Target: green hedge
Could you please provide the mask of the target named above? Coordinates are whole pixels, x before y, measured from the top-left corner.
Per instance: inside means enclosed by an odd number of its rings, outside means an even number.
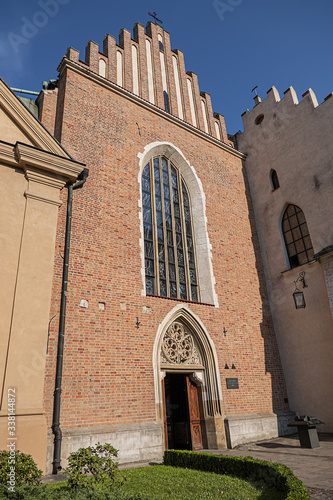
[[[100,500],[143,500],[147,497],[141,495],[123,491],[117,488],[113,489],[105,489],[97,487],[94,487],[78,490],[74,494],[70,487],[62,486],[58,487],[59,483],[53,483],[45,485],[28,485],[15,488],[15,492],[12,492],[0,485],[0,499],[17,500]]]
[[[254,459],[250,457],[238,457],[210,454],[188,451],[166,450],[164,454],[164,465],[194,469],[228,475],[235,476],[239,478],[255,481],[263,481],[285,494],[285,500],[310,500],[310,497],[302,481],[298,479],[288,467],[279,463],[273,463]]]

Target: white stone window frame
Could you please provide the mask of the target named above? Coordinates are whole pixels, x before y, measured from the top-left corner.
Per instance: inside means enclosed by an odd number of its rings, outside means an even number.
[[[132,59],[132,75],[133,93],[139,96],[140,94],[139,70],[139,55],[138,48],[136,44],[132,43],[131,51]]]
[[[191,203],[193,221],[194,237],[196,249],[197,265],[201,302],[213,305],[219,308],[218,297],[215,291],[215,279],[213,271],[212,258],[212,247],[210,243],[207,228],[206,205],[206,199],[201,182],[194,168],[185,157],[179,148],[171,143],[165,142],[155,142],[145,146],[144,151],[138,154],[139,162],[139,172],[138,179],[140,190],[140,198],[138,202],[140,210],[139,214],[140,222],[140,234],[141,272],[143,288],[142,291],[142,296],[146,296],[145,273],[144,238],[142,204],[142,189],[141,185],[143,169],[152,157],[160,155],[166,156],[179,170],[185,182],[189,192]]]
[[[154,87],[153,72],[152,55],[151,48],[151,44],[150,40],[146,39],[146,53],[147,63],[148,81],[148,85],[149,101],[153,104],[155,104]]]
[[[107,66],[106,61],[102,58],[100,58],[99,61],[99,75],[105,78],[106,78],[106,74]]]
[[[123,67],[123,51],[118,49],[117,48],[116,55],[116,69],[117,75],[116,77],[117,85],[123,87],[124,82]]]

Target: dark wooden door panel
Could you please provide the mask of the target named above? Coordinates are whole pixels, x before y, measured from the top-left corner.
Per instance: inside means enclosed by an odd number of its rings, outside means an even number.
[[[190,424],[190,428],[192,444],[192,449],[195,450],[203,449],[202,438],[200,411],[198,392],[197,386],[192,382],[188,376],[186,378],[187,391],[189,411]]]
[[[192,448],[192,450],[199,450],[203,449],[202,440],[201,425],[200,421],[199,423],[193,423],[191,422],[190,426],[191,430]]]

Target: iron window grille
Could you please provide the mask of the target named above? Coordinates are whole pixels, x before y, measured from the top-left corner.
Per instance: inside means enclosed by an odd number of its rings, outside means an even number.
[[[312,244],[304,214],[302,210],[297,206],[289,203],[284,213],[282,222],[282,226],[284,238],[289,260],[290,268],[293,268],[304,264],[314,259],[314,253]]]

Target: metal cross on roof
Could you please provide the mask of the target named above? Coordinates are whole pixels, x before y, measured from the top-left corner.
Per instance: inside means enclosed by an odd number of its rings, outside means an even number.
[[[155,22],[158,22],[162,24],[163,22],[162,20],[158,19],[157,14],[156,12],[150,13],[149,11],[148,13],[153,19],[154,17]]]

